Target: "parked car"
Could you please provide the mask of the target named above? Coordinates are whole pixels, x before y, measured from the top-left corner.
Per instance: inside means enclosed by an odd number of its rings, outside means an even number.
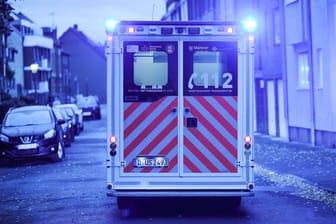
[[[71,117],[68,116],[66,112],[63,108],[55,108],[54,106],[53,110],[57,119],[61,120],[61,119],[65,120],[64,124],[62,124],[63,133],[63,137],[64,145],[68,147],[72,145],[71,144],[74,140],[74,133],[72,129],[72,122]]]
[[[87,120],[92,119],[101,119],[101,112],[99,100],[94,96],[85,96],[87,97],[82,97],[78,99],[77,103],[78,107],[82,109],[83,113],[83,119]]]
[[[1,127],[0,138],[0,157],[3,158],[13,160],[17,159],[40,158],[50,158],[54,161],[60,161],[64,158],[65,154],[63,137],[63,130],[61,126],[65,121],[62,119],[57,119],[51,107],[42,105],[36,106],[27,106],[10,109],[6,114]]]
[[[59,104],[61,105],[57,105],[54,107],[63,108],[67,108],[65,109],[69,112],[67,113],[75,118],[74,119],[73,123],[75,131],[75,135],[79,135],[81,131],[85,130],[84,129],[83,116],[82,108],[81,110],[76,104]],[[72,112],[70,111],[71,109],[72,111]]]

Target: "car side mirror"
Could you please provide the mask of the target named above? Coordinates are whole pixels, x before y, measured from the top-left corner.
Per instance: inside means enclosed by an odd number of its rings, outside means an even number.
[[[61,125],[65,123],[65,120],[63,119],[58,119],[57,122],[58,125]]]

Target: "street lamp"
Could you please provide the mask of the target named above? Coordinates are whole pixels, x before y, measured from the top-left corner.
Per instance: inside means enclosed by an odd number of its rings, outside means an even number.
[[[30,65],[30,67],[32,74],[34,78],[35,90],[35,100],[37,103],[37,78],[35,74],[37,73],[39,66],[37,63],[34,63]]]

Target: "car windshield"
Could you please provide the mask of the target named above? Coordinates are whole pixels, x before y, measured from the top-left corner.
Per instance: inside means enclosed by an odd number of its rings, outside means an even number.
[[[64,118],[62,113],[61,110],[57,109],[55,109],[53,110],[55,114],[58,119],[63,119]]]
[[[74,110],[73,112],[72,108],[68,107],[65,108],[66,113],[70,116],[73,116],[74,114]]]
[[[9,113],[4,123],[5,127],[22,126],[33,125],[50,124],[52,121],[51,117],[49,112],[44,110],[35,110],[33,111],[25,111],[15,112]]]
[[[82,108],[89,107],[95,107],[97,106],[97,102],[94,98],[90,97],[86,98],[84,98],[79,101],[78,102],[78,107]]]

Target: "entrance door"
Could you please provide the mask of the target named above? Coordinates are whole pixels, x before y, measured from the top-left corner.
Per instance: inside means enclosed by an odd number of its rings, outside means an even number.
[[[183,167],[183,175],[187,176],[217,174],[218,175],[228,175],[237,173],[237,149],[238,99],[239,99],[237,90],[238,80],[238,59],[237,55],[238,51],[237,42],[195,41],[184,41],[183,46],[183,115],[184,122],[183,133]]]

